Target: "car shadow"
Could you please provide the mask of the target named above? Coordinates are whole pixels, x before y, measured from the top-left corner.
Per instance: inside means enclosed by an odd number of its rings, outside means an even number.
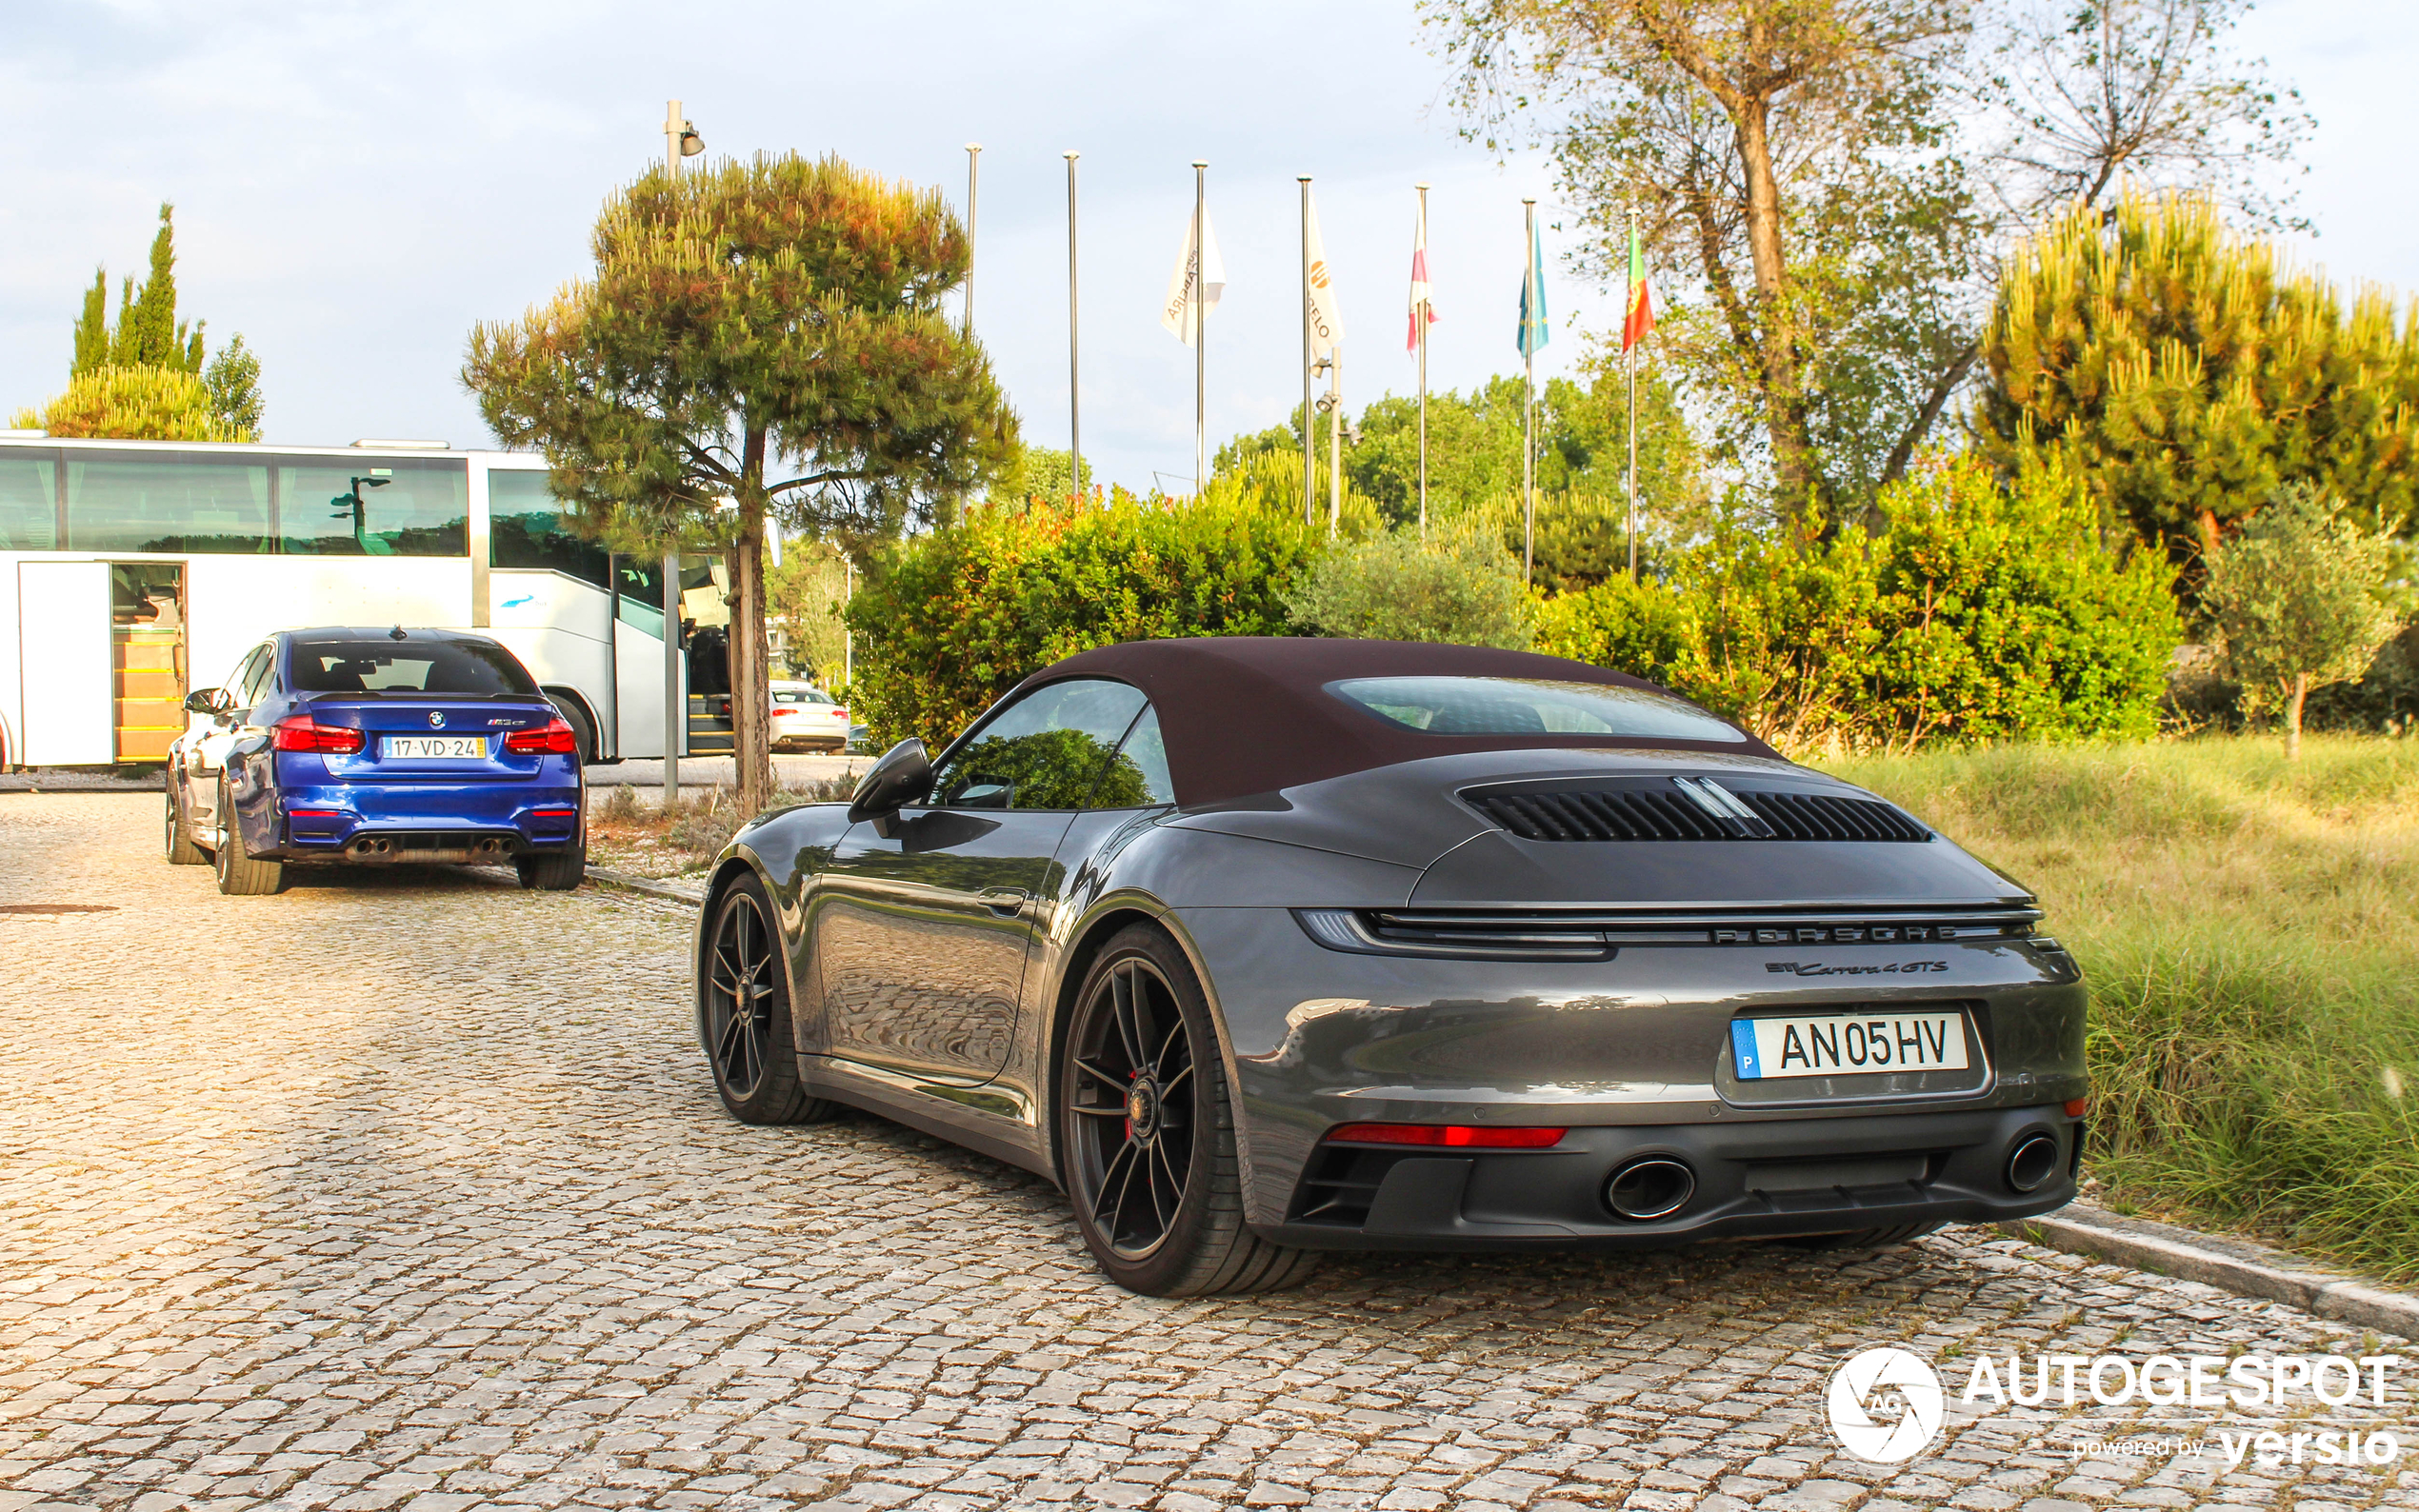
[[[317,863],[286,866],[284,873],[285,892],[332,890],[396,893],[454,893],[489,890],[520,891],[517,874],[510,867],[400,865],[358,865]]]

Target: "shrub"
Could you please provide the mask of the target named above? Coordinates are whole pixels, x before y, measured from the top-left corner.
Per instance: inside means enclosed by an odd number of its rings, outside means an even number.
[[[971,511],[963,524],[912,540],[862,585],[846,617],[857,639],[852,702],[882,745],[912,734],[937,746],[1031,671],[1084,649],[1129,640],[1203,635],[1274,635],[1291,628],[1281,596],[1323,542],[1298,520],[1251,506],[1141,500],[1118,488],[1107,508],[1051,506]]]
[[[2209,548],[2203,597],[2216,623],[2247,713],[2273,705],[2282,711],[2287,757],[2297,757],[2306,698],[2311,689],[2359,679],[2401,626],[2389,599],[2389,583],[2396,565],[2393,545],[2386,534],[2360,529],[2341,517],[2340,506],[2308,485],[2289,486],[2236,536]]]
[[[12,423],[21,428],[39,428],[57,437],[145,439],[210,442],[255,441],[256,435],[219,413],[218,401],[203,378],[191,372],[164,367],[105,366],[73,378],[67,388],[39,410],[19,410]]]
[[[2123,560],[2098,546],[2089,507],[2058,474],[2037,469],[2005,489],[1976,464],[1939,464],[1884,493],[1877,535],[1856,527],[1805,547],[1732,525],[1666,560],[1667,577],[1635,585],[1620,579],[1546,602],[1540,612],[1539,649],[1645,675],[1724,713],[1783,748],[1908,748],[1935,740],[2144,738],[2154,732],[2167,663],[2181,635],[2165,563],[2145,549]]]
[[[1320,634],[1367,639],[1434,642],[1528,648],[1531,641],[1531,603],[1520,580],[1517,559],[1507,555],[1489,530],[1479,527],[1442,532],[1429,543],[1400,530],[1336,547],[1318,558],[1303,580],[1283,597],[1286,607],[1302,626]]]

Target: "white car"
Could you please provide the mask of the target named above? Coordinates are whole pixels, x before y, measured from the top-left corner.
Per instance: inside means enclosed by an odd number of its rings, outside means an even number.
[[[771,705],[771,737],[774,747],[837,752],[847,747],[851,728],[848,709],[835,702],[829,694],[806,682],[775,681],[770,684]]]

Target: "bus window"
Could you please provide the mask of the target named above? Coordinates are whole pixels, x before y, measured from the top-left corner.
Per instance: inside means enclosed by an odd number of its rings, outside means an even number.
[[[621,622],[661,641],[664,635],[663,595],[660,561],[633,556],[615,557],[616,588],[616,614]]]
[[[81,454],[68,462],[69,547],[79,551],[196,552],[269,552],[274,550],[267,466],[192,453],[127,453],[109,455]]]
[[[56,548],[56,468],[58,453],[51,449],[11,448],[0,453],[0,550],[49,550]]]
[[[382,459],[370,466],[365,462],[297,460],[278,465],[278,511],[282,550],[287,554],[322,555],[467,556],[467,467],[461,460]]]
[[[499,568],[552,569],[610,591],[609,555],[604,547],[578,536],[570,523],[568,506],[550,491],[546,471],[497,468],[487,473],[490,499],[490,565]]]

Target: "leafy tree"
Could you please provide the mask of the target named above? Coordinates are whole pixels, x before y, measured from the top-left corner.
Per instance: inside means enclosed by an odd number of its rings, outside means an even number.
[[[845,675],[846,647],[841,612],[849,591],[850,571],[844,551],[833,542],[797,539],[788,541],[781,565],[766,564],[765,574],[768,615],[786,627],[790,671],[829,688],[841,686]]]
[[[1782,508],[1793,514],[1814,494],[1877,477],[1881,459],[1914,420],[1905,368],[1929,375],[1964,340],[1951,291],[1971,253],[1970,194],[1946,135],[1947,92],[1967,27],[1963,8],[1932,0],[1429,0],[1423,7],[1459,70],[1458,99],[1474,130],[1493,144],[1514,120],[1544,111],[1561,185],[1586,236],[1579,266],[1609,280],[1627,266],[1628,209],[1642,187],[1656,196],[1640,206],[1663,268],[1686,261],[1706,305],[1663,334],[1687,388],[1713,410],[1727,454],[1768,461]]]
[[[233,428],[256,435],[261,426],[264,405],[259,386],[260,365],[238,333],[201,369],[202,384],[210,394],[214,410]]]
[[[1090,507],[1038,502],[1026,508],[976,507],[959,525],[910,538],[890,558],[874,560],[845,617],[856,635],[857,671],[850,703],[882,743],[918,735],[936,748],[1030,672],[1082,650],[1124,641],[1194,635],[1278,635],[1291,629],[1282,595],[1324,544],[1324,534],[1305,529],[1298,513],[1268,510],[1251,502],[1145,500],[1115,487],[1104,507]]]
[[[180,368],[108,365],[72,380],[66,390],[40,409],[19,410],[11,424],[21,428],[38,428],[59,437],[227,442],[257,441],[257,430],[231,424],[201,379]]]
[[[2190,188],[2211,193],[2261,222],[2294,226],[2265,175],[2287,162],[2313,124],[2295,90],[2270,84],[2258,62],[2234,57],[2227,45],[2250,0],[2000,0],[1984,30],[1989,43],[1976,84],[1977,102],[2001,133],[1989,151],[1985,182],[2014,223],[2029,227],[2076,204],[2097,205],[2122,186]]]
[[[1440,30],[1469,133],[1499,147],[1516,124],[1551,146],[1561,189],[1584,235],[1573,264],[1609,283],[1625,270],[1629,206],[1635,200],[1659,269],[1684,269],[1655,339],[1693,411],[1711,421],[1717,458],[1769,472],[1784,514],[1817,499],[1842,521],[1905,470],[1978,363],[1999,244],[2071,196],[2092,205],[2121,181],[2222,183],[2242,202],[2276,213],[2259,176],[2287,158],[2308,125],[2296,100],[2229,50],[2229,35],[2249,0],[1422,0],[1427,20]]]
[[[831,157],[812,162],[793,153],[722,163],[686,175],[654,169],[609,201],[592,237],[596,272],[514,323],[476,327],[463,374],[490,428],[506,444],[540,448],[582,527],[609,539],[707,541],[728,546],[733,559],[732,691],[741,808],[762,804],[771,792],[763,544],[769,519],[814,533],[878,539],[995,475],[1014,452],[1016,427],[981,348],[961,334],[942,305],[968,269],[965,231],[937,192],[887,183]]]
[[[2322,490],[2306,483],[2284,488],[2237,533],[2209,549],[2204,595],[2250,713],[2271,706],[2282,710],[2287,759],[2297,759],[2305,703],[2311,689],[2360,678],[2383,645],[2401,628],[2388,587],[2396,567],[2396,551],[2388,535],[2355,526]]]
[[[1465,395],[1451,390],[1429,395],[1430,515],[1449,520],[1494,503],[1517,509],[1522,474],[1522,381],[1498,375]],[[1578,495],[1618,503],[1626,486],[1628,401],[1619,371],[1600,351],[1587,366],[1588,385],[1558,377],[1540,386],[1535,421],[1537,483],[1541,496]],[[1641,382],[1640,480],[1641,517],[1690,534],[1707,507],[1702,458],[1669,385],[1651,373]],[[1348,491],[1368,497],[1390,526],[1417,519],[1417,400],[1388,395],[1370,403],[1348,429],[1345,462]],[[1290,499],[1299,508],[1300,410],[1289,425],[1237,437],[1220,448],[1212,465],[1212,484],[1260,458],[1275,457],[1290,468]],[[1322,477],[1326,460],[1324,435],[1320,454]]]
[[[2407,529],[2419,489],[2419,330],[2401,322],[2389,296],[2370,289],[2345,301],[2322,279],[2287,271],[2269,245],[2230,235],[2208,197],[2127,192],[2107,216],[2079,206],[2012,255],[1985,341],[1989,376],[1976,415],[1981,449],[2009,475],[2054,458],[2091,487],[2105,510],[2182,562],[2287,484],[2309,483],[2348,503],[2355,519],[2377,528]]]
[[[1350,638],[1433,642],[1528,648],[1532,640],[1530,599],[1520,579],[1518,559],[1506,553],[1490,529],[1445,529],[1428,543],[1401,528],[1338,546],[1320,557],[1283,601],[1293,619],[1315,633]]]
[[[1070,450],[1022,445],[990,487],[988,504],[1020,506],[1032,499],[1058,502],[1078,497],[1092,499],[1096,481],[1090,462],[1084,464],[1080,489],[1070,475],[1073,460]]]

